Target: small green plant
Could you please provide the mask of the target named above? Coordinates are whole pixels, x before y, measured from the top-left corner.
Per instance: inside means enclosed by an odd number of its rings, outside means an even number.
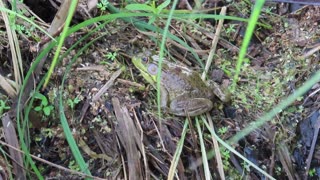
[[[71,109],[74,109],[75,105],[77,105],[81,100],[77,97],[73,99],[73,100],[69,98],[68,98],[67,102]]]
[[[39,37],[33,36],[35,35],[31,33],[34,32],[35,28],[36,28],[35,26],[31,26],[27,27],[25,25],[15,24],[14,23],[13,27],[19,34],[27,36],[29,38],[31,37],[35,39],[35,40],[39,40]],[[30,18],[32,22],[33,20],[34,22],[34,18]]]
[[[105,11],[106,10],[109,3],[108,0],[99,0],[101,1],[97,4],[97,8],[101,10],[101,11]]]
[[[16,31],[20,34],[24,34],[26,30],[25,26],[23,25],[16,24],[15,27]]]
[[[230,151],[226,149],[224,149],[224,151],[223,149],[221,153],[225,160],[229,160],[230,158]]]
[[[281,175],[282,171],[282,168],[280,166],[276,166],[275,168],[275,172],[277,175]]]
[[[276,7],[266,7],[261,10],[268,14],[272,14],[272,10],[276,9],[274,8]]]
[[[35,98],[40,100],[41,101],[40,105],[35,107],[34,110],[37,111],[41,111],[47,116],[49,116],[54,107],[51,105],[49,105],[47,97],[42,94],[38,92],[34,93]]]
[[[222,127],[218,129],[218,133],[222,135],[226,133],[228,131],[228,127]]]
[[[251,167],[248,163],[244,162],[242,163],[241,164],[243,168],[244,169],[248,172],[250,172],[250,167]]]
[[[69,163],[68,167],[72,170],[79,171],[80,171],[80,168],[77,163],[76,164],[74,160],[71,160]]]
[[[11,108],[8,106],[7,107],[5,101],[1,100],[0,101],[0,117],[2,115],[4,110],[7,110]]]
[[[312,177],[316,175],[316,170],[317,169],[314,168],[310,169],[308,173],[310,177]]]
[[[34,138],[34,140],[38,142],[42,141],[44,137],[48,138],[52,138],[55,134],[54,130],[50,128],[41,128],[41,134],[36,135]]]
[[[235,24],[230,24],[228,28],[226,30],[226,34],[230,35],[228,34],[232,33],[236,32],[235,28]]]
[[[116,59],[117,53],[118,52],[112,52],[114,53],[110,52],[106,55],[107,60],[108,59],[114,61]]]
[[[127,9],[133,11],[144,11],[151,12],[155,15],[153,16],[152,16],[148,23],[150,24],[154,22],[156,19],[157,15],[159,15],[163,9],[169,5],[171,1],[169,0],[167,0],[162,3],[158,6],[156,6],[156,2],[157,1],[153,0],[151,4],[150,2],[150,5],[146,4],[130,4],[125,7]]]

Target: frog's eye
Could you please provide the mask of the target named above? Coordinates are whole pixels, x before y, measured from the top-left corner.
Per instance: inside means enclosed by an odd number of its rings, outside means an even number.
[[[155,64],[152,63],[148,65],[147,70],[150,75],[156,75],[157,74],[158,66]]]
[[[143,63],[148,63],[149,62],[149,58],[147,57],[143,57],[142,60]]]

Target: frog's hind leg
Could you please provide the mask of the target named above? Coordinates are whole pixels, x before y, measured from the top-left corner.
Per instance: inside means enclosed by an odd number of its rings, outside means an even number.
[[[175,115],[180,116],[188,116],[186,115],[192,116],[196,116],[206,112],[212,109],[213,105],[212,101],[208,100],[210,99],[202,98],[198,98],[186,99],[188,98],[183,99],[179,98],[181,99],[176,99],[171,102],[170,105],[170,112]]]

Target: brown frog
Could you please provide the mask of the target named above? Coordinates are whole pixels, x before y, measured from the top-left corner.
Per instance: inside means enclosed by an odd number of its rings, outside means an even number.
[[[161,108],[166,109],[170,113],[179,116],[196,116],[206,112],[213,108],[213,101],[215,96],[219,97],[219,99],[225,102],[229,99],[221,90],[219,86],[215,82],[207,83],[203,81],[198,73],[181,64],[175,63],[170,62],[164,59],[162,63],[160,88],[161,98],[160,104]],[[132,58],[132,62],[139,70],[142,76],[151,84],[156,87],[156,78],[158,71],[157,56],[152,56],[147,53],[140,53]]]

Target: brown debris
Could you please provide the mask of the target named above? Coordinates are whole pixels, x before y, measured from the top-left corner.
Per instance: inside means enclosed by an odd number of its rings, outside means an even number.
[[[20,149],[20,147],[17,134],[16,133],[14,125],[8,113],[5,113],[2,118],[2,122],[4,131],[4,137],[6,142],[10,145],[18,149]],[[9,148],[9,152],[12,159],[13,170],[16,177],[14,177],[18,179],[25,180],[26,178],[26,174],[24,168],[24,164],[22,158],[22,153],[19,152],[11,148]]]

